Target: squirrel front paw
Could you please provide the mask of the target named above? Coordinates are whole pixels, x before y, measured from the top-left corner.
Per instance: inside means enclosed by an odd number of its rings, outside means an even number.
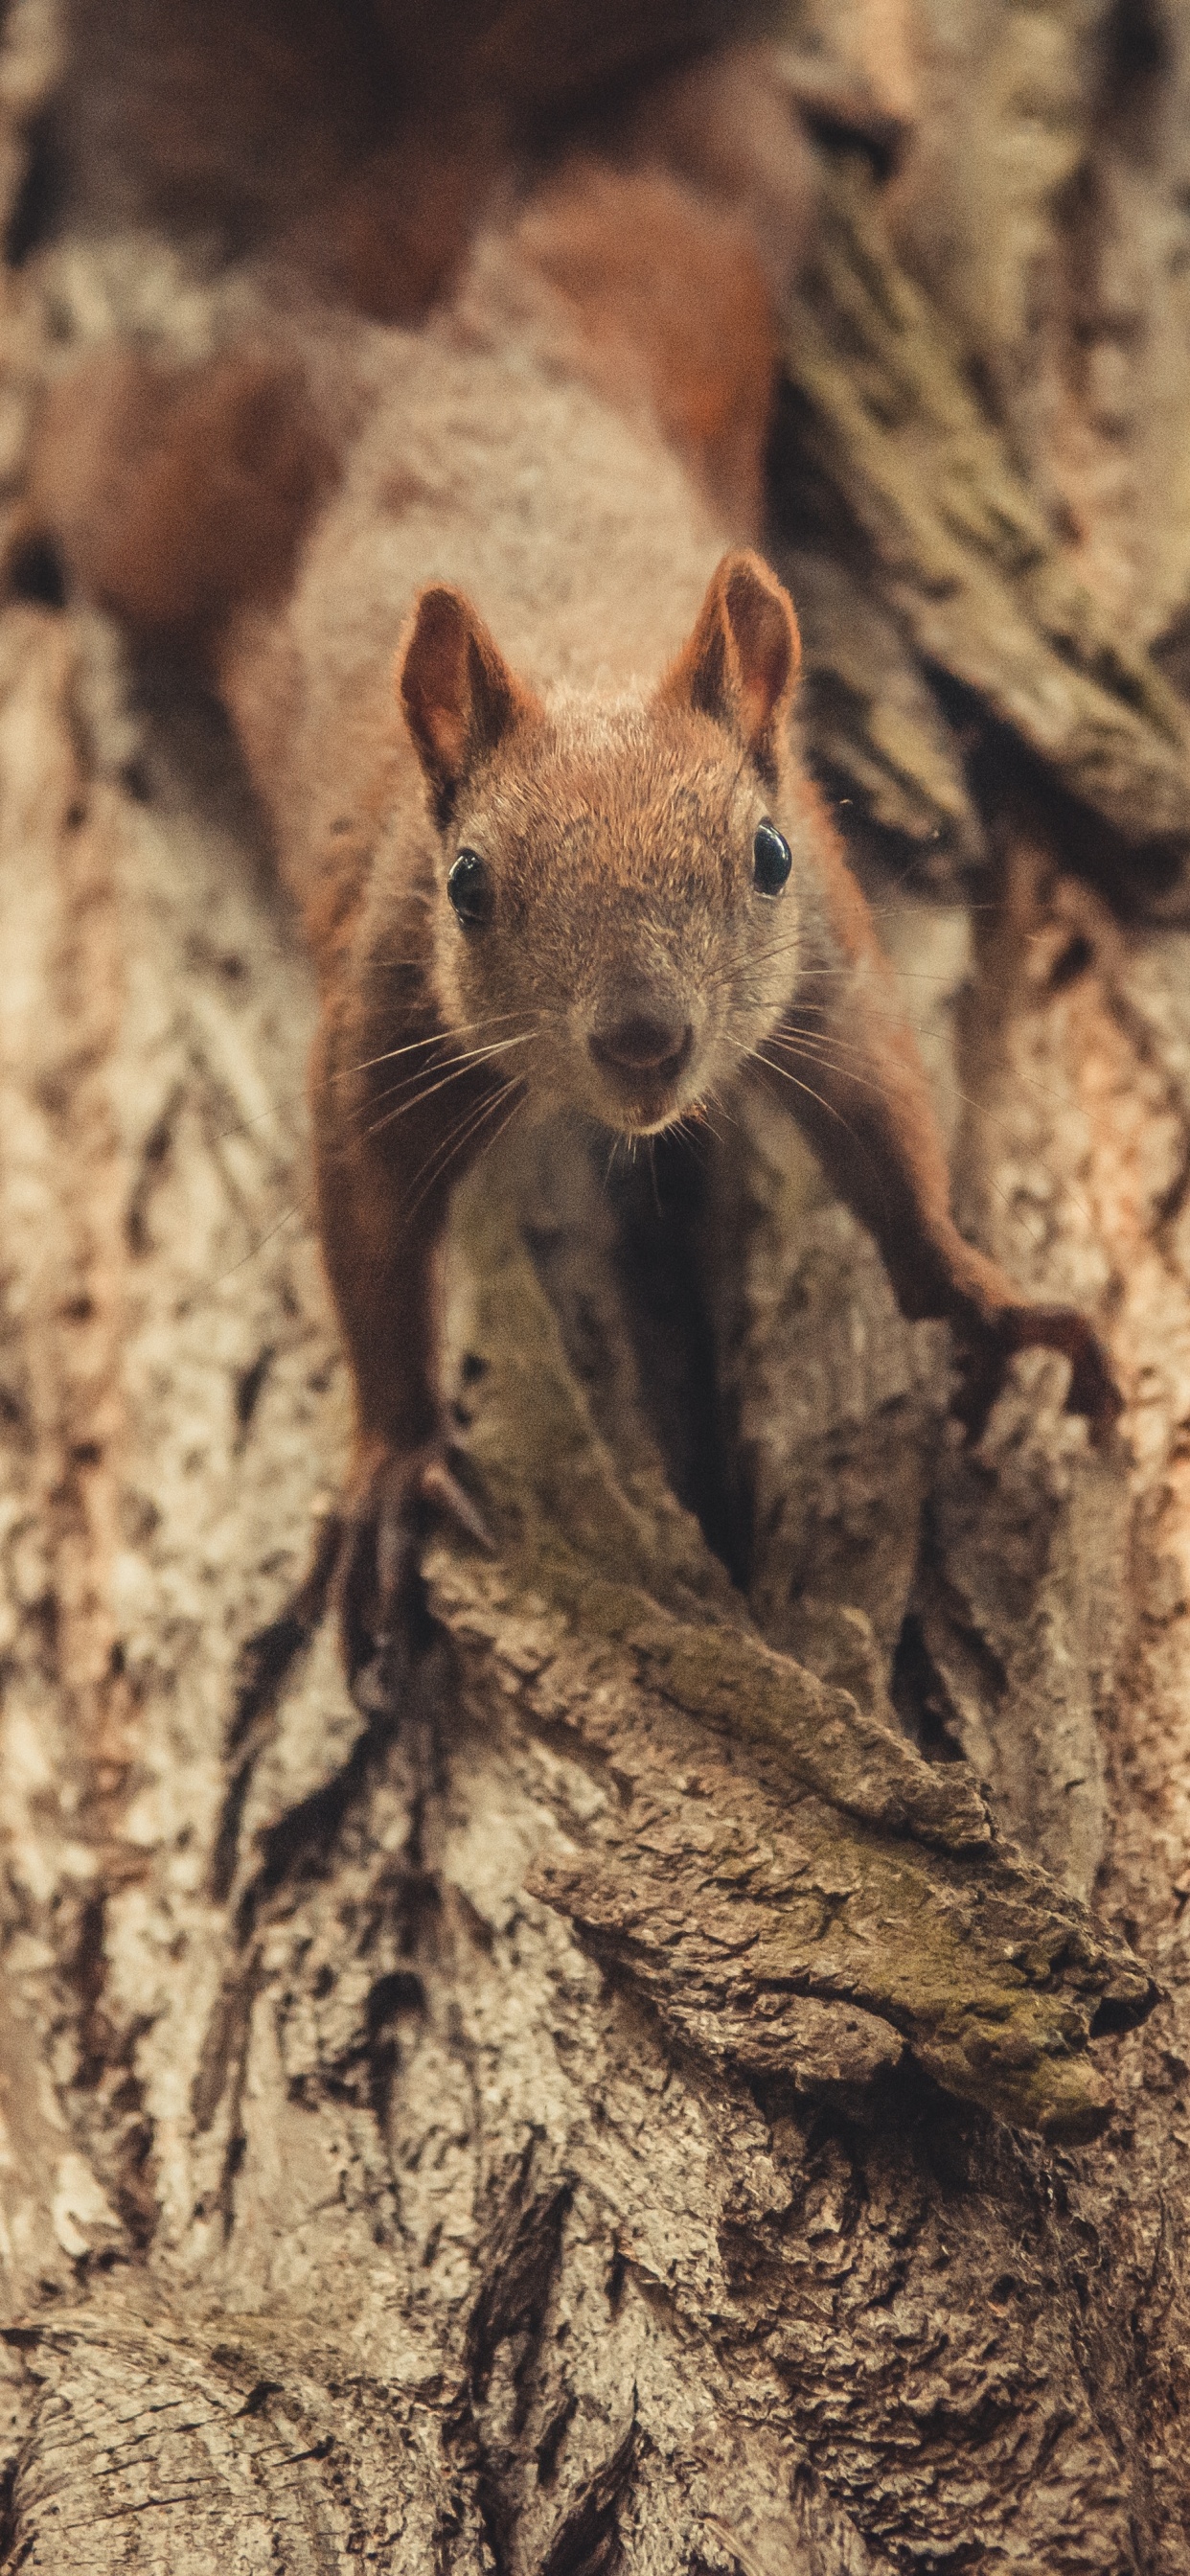
[[[956,1354],[960,1382],[952,1408],[972,1441],[979,1437],[1003,1385],[1009,1361],[1014,1352],[1035,1346],[1056,1350],[1068,1358],[1072,1372],[1064,1410],[1085,1416],[1096,1442],[1108,1435],[1122,1408],[1122,1399],[1104,1346],[1088,1319],[1074,1308],[1012,1303],[984,1314],[958,1327]]]
[[[348,1681],[356,1697],[370,1707],[390,1700],[421,1615],[420,1551],[433,1521],[446,1519],[475,1543],[490,1550],[493,1544],[479,1511],[451,1471],[444,1441],[432,1440],[407,1451],[386,1443],[371,1443],[356,1461],[338,1518],[339,1540],[333,1590]]]

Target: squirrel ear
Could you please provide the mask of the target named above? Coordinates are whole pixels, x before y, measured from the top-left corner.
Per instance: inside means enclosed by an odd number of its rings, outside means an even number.
[[[477,763],[494,750],[521,715],[534,711],[537,702],[515,679],[488,630],[466,597],[451,586],[433,585],[417,598],[407,638],[397,664],[397,690],[408,726],[433,796],[439,822],[446,823],[462,782]]]
[[[693,635],[662,683],[660,695],[711,717],[743,744],[766,779],[775,784],[781,731],[791,705],[801,662],[800,638],[792,603],[776,577],[757,555],[741,551],[724,556],[712,578]]]

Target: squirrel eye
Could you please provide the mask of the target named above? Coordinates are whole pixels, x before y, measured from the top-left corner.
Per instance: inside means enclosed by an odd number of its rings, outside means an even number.
[[[492,907],[490,882],[484,862],[476,852],[466,848],[460,851],[449,872],[447,882],[448,897],[461,923],[467,927],[483,926],[490,918]]]
[[[756,831],[753,847],[753,864],[754,882],[759,892],[770,897],[778,895],[784,888],[791,872],[792,860],[790,848],[781,833],[768,821],[763,821]]]

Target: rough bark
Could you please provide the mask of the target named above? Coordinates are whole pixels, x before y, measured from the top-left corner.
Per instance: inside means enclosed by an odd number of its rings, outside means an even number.
[[[874,1251],[770,1113],[640,1168],[589,1163],[569,1139],[507,1140],[458,1211],[450,1315],[460,1429],[499,1542],[493,1559],[438,1543],[426,1560],[431,1624],[397,1712],[353,1707],[328,1633],[293,1606],[343,1455],[344,1381],[308,1221],[302,1082],[313,995],[219,722],[189,691],[134,683],[100,625],[26,598],[0,616],[0,1745],[5,1827],[0,2196],[5,2287],[5,2565],[75,2576],[116,2568],[506,2571],[506,2576],[849,2576],[974,2566],[1176,2575],[1190,2518],[1186,1901],[1190,1679],[1190,936],[1176,927],[1123,928],[1081,877],[1072,809],[966,755],[973,726],[1016,731],[1048,769],[1136,855],[1177,790],[1169,708],[1147,648],[1185,604],[1171,573],[1160,619],[1124,621],[1089,576],[1074,638],[1053,605],[1072,596],[1037,445],[969,406],[943,457],[937,371],[911,396],[921,491],[909,542],[902,426],[871,432],[854,387],[910,350],[962,347],[957,275],[925,276],[927,137],[904,157],[876,293],[870,192],[842,177],[799,384],[822,616],[898,640],[848,700],[872,828],[922,842],[930,792],[967,858],[992,853],[980,905],[900,899],[883,916],[949,1127],[965,1220],[1027,1284],[1099,1311],[1129,1400],[1120,1447],[1097,1455],[1061,1409],[1062,1364],[1025,1360],[974,1452],[947,1425],[944,1340],[900,1320]],[[10,299],[11,451],[48,330],[170,316],[186,274],[155,245],[60,246]],[[985,513],[945,593],[931,553],[963,455]],[[31,10],[8,27],[8,100],[28,115],[53,60]],[[1027,581],[979,534],[1006,489],[1041,550]],[[1060,46],[1103,44],[1103,12],[1027,12]],[[975,565],[999,603],[979,670],[962,662],[978,620]],[[994,101],[971,149],[970,204],[996,167]]]

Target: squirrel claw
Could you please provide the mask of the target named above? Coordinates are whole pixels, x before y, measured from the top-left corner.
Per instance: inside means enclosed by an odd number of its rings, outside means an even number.
[[[1085,1326],[1078,1346],[1070,1350],[1071,1376],[1065,1407],[1067,1411],[1084,1415],[1089,1420],[1093,1439],[1099,1440],[1109,1433],[1122,1412],[1124,1399],[1112,1373],[1109,1360],[1101,1342],[1089,1326]]]
[[[450,1519],[464,1536],[471,1538],[488,1554],[496,1553],[495,1543],[481,1513],[441,1457],[431,1457],[424,1467],[420,1481],[421,1496],[431,1510]]]
[[[480,1512],[451,1471],[436,1443],[408,1454],[386,1449],[368,1459],[342,1516],[334,1587],[348,1681],[356,1698],[366,1709],[391,1706],[398,1695],[401,1674],[424,1617],[419,1569],[420,1547],[431,1517],[446,1517],[467,1537],[492,1553],[495,1545]]]
[[[1071,1375],[1064,1410],[1086,1417],[1092,1440],[1099,1444],[1111,1431],[1124,1405],[1103,1344],[1085,1316],[1070,1307],[1021,1306],[1004,1308],[981,1325],[967,1341],[960,1358],[960,1385],[953,1408],[972,1444],[980,1438],[1003,1384],[1009,1360],[1016,1351],[1037,1346],[1057,1350],[1070,1361]]]

